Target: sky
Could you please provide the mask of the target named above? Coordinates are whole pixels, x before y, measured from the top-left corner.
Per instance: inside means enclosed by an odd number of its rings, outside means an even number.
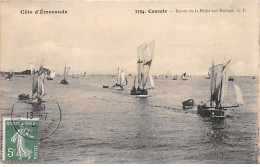
[[[2,2],[1,7],[1,41],[0,70],[7,71],[22,71],[30,68],[29,63],[35,59],[45,58],[45,67],[58,73],[62,73],[65,63],[70,66],[72,74],[87,73],[115,74],[118,64],[129,73],[135,74],[137,70],[137,47],[144,43],[148,43],[155,40],[155,51],[151,69],[151,74],[181,74],[185,72],[192,75],[207,75],[213,59],[215,64],[224,63],[231,59],[230,70],[236,75],[256,75],[258,67],[258,60],[259,52],[258,39],[259,15],[257,9],[258,0],[211,0],[205,1],[199,0],[195,1],[191,0],[174,0],[176,1],[146,2],[88,2],[84,1],[42,2]],[[231,9],[235,10],[245,8],[247,12],[219,13],[176,13],[175,9]],[[21,14],[20,10],[66,10],[69,14],[59,15],[51,15]],[[135,14],[135,9],[165,9],[172,12],[164,14]]]

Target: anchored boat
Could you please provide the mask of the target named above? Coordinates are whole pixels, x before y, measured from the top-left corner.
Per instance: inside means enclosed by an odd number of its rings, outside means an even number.
[[[154,82],[152,77],[150,74],[150,68],[154,57],[154,53],[155,41],[152,41],[151,43],[147,45],[146,43],[142,45],[137,48],[137,52],[138,56],[137,61],[137,67],[138,71],[137,78],[137,89],[136,86],[136,77],[135,75],[134,85],[131,91],[130,95],[136,95],[136,97],[148,97],[148,89],[152,89],[154,86]],[[147,83],[149,77],[150,83],[150,88],[147,88]]]

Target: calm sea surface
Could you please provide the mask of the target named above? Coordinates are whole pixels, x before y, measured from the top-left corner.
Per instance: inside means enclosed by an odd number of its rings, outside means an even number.
[[[244,105],[227,112],[228,117],[221,121],[213,121],[207,118],[203,118],[196,113],[196,107],[189,110],[182,110],[182,101],[192,98],[198,104],[202,101],[206,102],[209,98],[209,86],[210,80],[206,80],[205,77],[191,77],[186,81],[179,80],[175,81],[170,78],[159,77],[155,82],[155,89],[149,91],[150,98],[136,98],[129,95],[133,82],[134,77],[128,77],[129,84],[122,91],[109,88],[103,90],[102,85],[113,85],[117,77],[105,76],[79,76],[78,80],[70,77],[68,86],[59,84],[62,78],[57,76],[53,81],[45,81],[45,87],[47,94],[44,98],[45,112],[49,114],[47,120],[59,116],[56,100],[61,107],[61,121],[59,127],[54,134],[47,133],[43,135],[42,129],[47,127],[50,122],[46,121],[41,117],[40,137],[44,138],[39,143],[39,163],[257,163],[258,145],[258,115],[257,111],[258,103],[258,79],[254,80],[250,77],[235,77],[234,83],[240,86],[244,99]],[[2,116],[10,117],[12,107],[14,106],[14,112],[24,114],[28,111],[34,111],[37,116],[37,111],[30,105],[19,102],[17,96],[22,93],[29,94],[31,90],[32,77],[28,75],[26,78],[14,77],[11,82],[0,78],[0,110]],[[231,105],[236,102],[233,82],[229,82],[229,87],[226,98],[225,105]]]

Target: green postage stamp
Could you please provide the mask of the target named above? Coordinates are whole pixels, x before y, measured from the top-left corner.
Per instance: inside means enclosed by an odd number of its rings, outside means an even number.
[[[38,132],[39,118],[28,119],[26,118],[3,118],[3,138],[2,143],[3,141],[2,150],[2,157],[3,161],[34,161],[38,159]]]

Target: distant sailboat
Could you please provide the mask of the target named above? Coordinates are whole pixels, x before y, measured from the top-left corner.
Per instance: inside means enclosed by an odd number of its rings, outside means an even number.
[[[166,78],[168,78],[169,74],[169,71],[167,71],[167,73],[165,77]]]
[[[210,79],[210,75],[208,71],[208,77],[207,75],[206,79]]]
[[[150,89],[154,87],[154,82],[152,77],[150,74],[150,68],[154,57],[154,53],[155,41],[152,41],[151,43],[147,45],[146,43],[142,45],[137,48],[137,52],[138,56],[137,61],[137,67],[138,71],[137,78],[137,89],[135,84],[136,80],[136,78],[135,76],[134,85],[131,91],[131,95],[135,95],[138,97],[147,97],[148,95],[148,89]],[[149,77],[150,83],[150,88],[147,88],[147,81]]]
[[[237,107],[239,106],[233,106],[227,107],[223,106],[223,103],[225,95],[227,91],[228,83],[228,71],[227,69],[229,64],[231,60],[230,59],[227,63],[214,66],[214,62],[211,68],[209,69],[210,73],[211,84],[210,85],[210,105],[208,108],[206,104],[204,104],[198,105],[197,112],[198,114],[210,116],[216,118],[224,118],[225,116],[224,112],[227,108]],[[242,94],[240,88],[236,85],[235,87],[236,93],[241,94],[241,96],[239,95],[238,94],[239,103],[241,103],[241,98]]]
[[[34,64],[32,69],[31,67],[31,73],[33,77],[32,88],[32,95],[30,99],[29,94],[28,95],[22,94],[18,96],[19,98],[19,100],[25,100],[25,102],[33,104],[37,104],[42,102],[42,98],[43,98],[45,94],[44,83],[45,76],[48,70],[44,68],[43,67],[43,60],[38,62],[37,61],[37,66],[34,60]]]
[[[233,83],[234,79],[234,74],[231,76],[229,76],[228,81],[232,81]]]
[[[177,80],[177,75],[174,75],[173,79],[171,80]]]
[[[5,75],[5,80],[11,80],[12,76],[13,78],[13,74],[12,69],[10,72]]]
[[[124,70],[119,67],[117,69],[117,81],[115,85],[113,87],[116,89],[122,90],[124,85],[125,86],[128,84],[127,79],[125,75],[125,70]]]
[[[63,84],[68,84],[68,79],[67,81],[69,73],[70,69],[70,67],[66,67],[66,63],[65,62],[64,73],[64,77],[60,83]]]
[[[50,72],[52,71],[48,70],[47,75],[47,80],[53,80],[55,77],[55,72]]]
[[[187,80],[186,75],[186,71],[183,75],[182,73],[181,79],[183,80]]]

